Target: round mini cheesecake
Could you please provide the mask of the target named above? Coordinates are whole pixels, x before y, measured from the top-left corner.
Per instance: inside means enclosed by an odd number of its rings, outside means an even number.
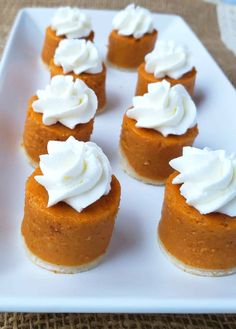
[[[224,150],[213,151],[207,148],[202,150],[191,147],[184,147],[182,156],[171,161],[170,164],[176,171],[167,179],[160,223],[158,227],[158,237],[161,248],[171,261],[183,270],[197,275],[210,276],[219,276],[228,275],[236,272],[236,178],[233,173],[236,169],[236,158],[234,154],[228,155]]]
[[[154,129],[138,128],[136,126],[136,121],[124,115],[120,140],[120,151],[122,166],[125,171],[131,176],[146,183],[157,185],[163,185],[168,177],[173,171],[169,164],[170,160],[180,155],[184,146],[193,144],[194,140],[198,134],[197,126],[187,130],[185,134],[179,136],[171,135],[165,137],[160,133]]]
[[[94,91],[98,99],[98,106],[97,113],[100,113],[104,111],[106,104],[106,93],[105,89],[106,77],[106,68],[104,64],[103,63],[103,68],[101,72],[94,74],[90,74],[85,72],[78,74],[73,73],[75,72],[69,72],[65,74],[67,75],[71,75],[75,79],[79,79],[84,81],[90,89],[94,90]],[[54,61],[52,60],[51,59],[49,68],[51,76],[52,77],[64,74],[63,70],[64,69],[60,66],[55,65]]]
[[[71,136],[75,137],[78,140],[85,142],[89,140],[93,130],[94,117],[97,109],[97,99],[95,94],[81,79],[74,82],[72,77],[68,76],[55,76],[44,90],[38,90],[37,96],[33,96],[30,100],[24,127],[23,138],[23,146],[26,154],[30,162],[34,167],[38,164],[40,155],[47,153],[47,145],[50,140],[65,141]]]
[[[74,273],[87,270],[97,265],[104,255],[108,247],[112,234],[120,200],[120,185],[117,179],[110,172],[109,162],[101,150],[93,143],[81,143],[71,137],[65,142],[49,142],[49,154],[41,156],[40,165],[27,180],[25,192],[25,198],[24,217],[21,230],[27,253],[32,261],[45,269],[61,273]]]
[[[191,55],[189,51],[185,46],[179,45],[171,41],[166,41],[162,40],[157,42],[153,51],[145,56],[145,60],[138,68],[138,77],[136,87],[136,95],[142,95],[147,92],[147,88],[148,84],[156,82],[160,82],[166,80],[173,86],[179,84],[183,85],[190,95],[193,96],[196,77],[197,73],[196,69],[192,63],[192,59]]]
[[[55,31],[49,26],[50,27],[47,27],[45,34],[45,38],[42,51],[41,57],[44,63],[44,64],[49,65],[51,59],[53,59],[55,52],[55,51],[59,44],[62,40],[66,39],[66,37],[64,36],[57,36]],[[93,41],[94,39],[94,33],[92,30],[89,35],[90,36],[84,37],[83,38],[83,39]]]
[[[145,55],[153,50],[157,36],[157,32],[153,25],[151,14],[147,9],[131,4],[116,15],[113,20],[113,29],[109,36],[108,50],[107,59],[109,63],[118,68],[129,69],[136,69],[144,60]]]
[[[54,125],[47,126],[42,123],[42,114],[34,112],[32,108],[32,102],[38,99],[35,95],[29,102],[29,106],[25,122],[23,137],[23,142],[24,150],[31,164],[35,167],[38,165],[39,160],[39,156],[46,153],[47,149],[47,145],[50,140],[64,141],[71,136],[74,136],[77,140],[84,141],[84,142],[89,141],[93,130],[94,119],[92,119],[87,123],[83,124],[79,124],[73,129],[66,127],[60,123],[52,124]]]
[[[175,171],[167,180],[161,218],[158,229],[158,236],[161,247],[164,252],[172,262],[183,270],[197,275],[210,276],[219,276],[231,274],[236,272],[236,217],[233,218],[224,214],[214,212],[206,215],[201,214],[193,207],[188,205],[185,199],[180,193],[179,186],[171,183],[177,174]]]
[[[182,154],[182,148],[188,145],[192,145],[198,133],[196,121],[196,107],[184,87],[180,85],[171,87],[167,80],[159,83],[149,84],[147,93],[142,96],[137,96],[133,98],[133,106],[124,114],[120,138],[120,147],[121,163],[124,170],[131,176],[144,182],[157,185],[164,184],[167,178],[173,171],[169,163],[170,160]]]
[[[87,14],[86,14],[78,8],[65,7],[61,7],[57,9],[52,18],[50,26],[48,26],[45,33],[45,37],[42,52],[41,57],[43,61],[47,66],[52,58],[53,58],[55,51],[61,41],[65,39],[82,39],[89,40],[93,41],[94,37],[94,31],[92,31],[92,27],[90,19]]]
[[[106,78],[106,68],[100,57],[100,56],[94,44],[89,41],[81,40],[65,40],[61,42],[56,50],[54,58],[50,60],[49,68],[51,77],[58,75],[71,75],[75,79],[80,79],[84,81],[87,85],[90,88],[94,91],[97,97],[98,101],[98,107],[97,112],[101,112],[104,110],[106,103],[106,92],[105,88]]]
[[[135,94],[138,96],[138,95],[142,95],[146,93],[148,89],[148,84],[157,82],[161,82],[164,79],[169,82],[172,86],[179,84],[183,85],[190,95],[193,96],[194,92],[194,88],[196,79],[197,72],[195,68],[192,68],[192,70],[184,74],[181,78],[175,79],[166,76],[163,78],[155,78],[155,76],[151,73],[146,72],[145,67],[145,63],[142,63],[138,68],[138,77]]]
[[[38,265],[52,271],[66,273],[73,273],[87,270],[97,265],[104,255],[108,247],[111,238],[120,200],[120,186],[118,181],[114,176],[112,177],[111,190],[109,194],[104,196],[80,213],[75,210],[64,202],[59,203],[47,209],[48,196],[44,187],[37,183],[34,177],[42,173],[37,168],[29,178],[26,185],[24,218],[22,225],[22,233],[25,245],[28,251],[30,258]]]
[[[152,33],[148,33],[139,39],[137,39],[132,36],[125,36],[119,35],[117,31],[113,30],[109,35],[109,39],[107,59],[109,63],[118,68],[127,69],[136,69],[144,60],[145,55],[151,51],[154,47],[157,37],[157,32],[155,29]]]

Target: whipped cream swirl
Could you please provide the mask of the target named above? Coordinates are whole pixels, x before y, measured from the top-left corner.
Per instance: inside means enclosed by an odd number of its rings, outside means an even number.
[[[90,34],[92,29],[90,17],[77,8],[65,7],[59,7],[56,11],[52,19],[51,24],[51,28],[56,31],[56,36],[65,36],[68,38],[79,38],[86,37]]]
[[[187,203],[197,209],[202,214],[206,214],[214,212],[222,213],[232,217],[236,216],[236,154],[228,154],[223,150],[212,151],[208,148],[204,148],[203,150],[192,147],[183,147],[183,156],[172,160],[170,162],[171,167],[178,171],[180,174],[173,179],[173,184],[182,184],[180,188],[180,192],[185,198]]]
[[[79,74],[83,72],[89,73],[93,74],[100,73],[103,69],[102,61],[98,51],[94,44],[90,41],[74,39],[66,39],[61,41],[60,41],[59,45],[56,49],[54,57],[54,63],[58,66],[62,66],[63,70],[65,74],[72,71],[76,74]]]
[[[192,70],[193,66],[191,62],[191,57],[188,51],[185,47],[180,45],[176,45],[173,41],[158,41],[156,44],[155,49],[150,53],[145,56],[145,70],[149,73],[153,73],[156,78],[162,78],[166,76],[174,79],[178,79],[188,72]]]
[[[128,36],[132,36],[137,39],[141,38],[144,34],[148,33],[152,33],[154,29],[153,22],[150,11],[144,8],[137,6],[136,8],[134,4],[130,4],[123,10],[117,13],[113,20],[112,24],[114,29],[117,30],[119,35]]]
[[[43,113],[42,120],[45,125],[52,125],[58,122],[71,129],[74,129],[77,124],[81,124],[89,122],[95,115],[98,103],[97,98],[93,90],[89,88],[82,80],[78,79],[74,82],[72,76],[65,76],[59,75],[52,78],[50,84],[43,90],[38,90],[37,95],[38,99],[33,102],[32,105],[34,112]]]
[[[89,142],[85,143],[77,140],[71,136],[65,142],[55,141],[48,141],[48,154],[40,156],[40,167],[43,175],[35,176],[36,181],[43,186],[44,186],[48,193],[48,207],[52,206],[61,201],[65,202],[77,211],[80,212],[85,208],[97,201],[104,195],[108,194],[111,188],[111,169],[109,161],[101,149],[95,143]]]
[[[136,127],[140,127],[144,128],[153,129],[159,132],[165,137],[170,134],[177,135],[183,135],[190,128],[196,125],[196,107],[194,103],[184,87],[179,84],[171,87],[170,83],[164,80],[162,82],[154,83],[148,85],[148,92],[142,96],[137,96],[133,98],[133,107],[126,112],[128,117],[136,120]]]

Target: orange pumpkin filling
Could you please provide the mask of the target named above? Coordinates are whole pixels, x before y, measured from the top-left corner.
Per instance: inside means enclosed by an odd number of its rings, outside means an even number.
[[[60,141],[64,141],[71,136],[75,137],[76,139],[84,142],[89,141],[91,134],[93,130],[93,126],[94,118],[87,123],[83,124],[79,124],[73,129],[68,128],[60,123],[58,123],[48,126],[44,125],[42,121],[42,114],[38,113],[33,110],[32,105],[33,101],[37,100],[37,96],[33,96],[29,101],[29,106],[25,122],[23,137],[23,144],[26,152],[30,159],[34,163],[39,163],[39,155],[47,153],[47,147],[48,141],[53,140]]]
[[[161,218],[158,230],[159,238],[162,244],[167,251],[182,263],[195,268],[210,270],[230,269],[236,267],[236,219],[221,213],[212,213],[204,215],[200,214],[195,208],[187,204],[185,198],[181,195],[179,190],[180,186],[172,184],[172,180],[177,174],[175,171],[167,180]]]
[[[48,196],[47,191],[34,178],[35,175],[40,175],[41,171],[38,167],[33,174],[27,180],[26,187],[24,217],[22,225],[22,232],[27,248],[36,256],[44,261],[54,264],[68,266],[75,266],[84,265],[91,262],[105,253],[111,238],[115,220],[118,210],[120,199],[120,185],[117,179],[113,175],[111,185],[111,189],[108,195],[104,195],[97,201],[86,208],[80,213],[75,210],[65,203],[61,202],[51,207],[47,208]]]
[[[160,82],[165,79],[166,80],[173,86],[177,84],[182,84],[186,89],[191,96],[193,96],[196,77],[197,72],[195,68],[194,68],[189,72],[188,72],[178,79],[173,79],[166,76],[163,78],[155,78],[155,76],[151,73],[146,72],[145,67],[145,63],[142,63],[138,68],[138,78],[136,88],[136,95],[142,95],[148,92],[148,84],[158,82]]]
[[[181,155],[183,146],[191,146],[198,133],[198,128],[196,126],[188,130],[185,134],[180,136],[174,135],[169,135],[165,137],[160,133],[153,129],[139,128],[135,127],[136,121],[131,119],[125,115],[123,119],[120,141],[121,152],[135,172],[141,178],[148,179],[158,183],[164,182],[173,171],[169,164],[170,160]]]
[[[54,53],[60,42],[61,41],[67,37],[63,36],[57,36],[55,31],[49,26],[46,30],[44,42],[42,52],[41,57],[43,61],[46,65],[49,65],[50,60],[54,57]],[[92,30],[89,35],[87,37],[81,38],[83,39],[93,41],[94,37],[94,33]]]
[[[109,40],[108,51],[107,57],[109,62],[118,67],[125,68],[131,68],[129,69],[137,68],[144,60],[145,55],[153,50],[157,37],[157,31],[155,30],[151,33],[147,33],[141,38],[137,39],[132,36],[123,36],[118,34],[116,30],[112,30],[109,36]]]

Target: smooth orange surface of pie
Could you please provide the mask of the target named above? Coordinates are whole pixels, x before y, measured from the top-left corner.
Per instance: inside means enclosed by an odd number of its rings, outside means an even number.
[[[141,38],[137,39],[132,36],[123,36],[118,34],[116,30],[112,30],[109,36],[109,41],[107,58],[109,62],[115,66],[123,68],[132,69],[137,68],[144,60],[145,55],[153,50],[157,37],[157,31],[155,30],[151,33],[147,33]]]
[[[106,104],[105,81],[106,83],[106,68],[104,64],[103,63],[103,68],[102,72],[94,74],[84,73],[84,72],[78,75],[73,72],[69,72],[65,74],[62,67],[60,66],[55,65],[53,58],[50,62],[49,69],[50,69],[51,77],[58,75],[72,75],[74,79],[80,79],[84,81],[87,85],[89,88],[93,89],[98,99],[98,108],[97,112],[101,112],[104,108]]]
[[[197,126],[189,129],[185,134],[180,136],[174,135],[169,135],[165,137],[160,133],[153,129],[141,128],[135,127],[136,121],[125,115],[123,119],[120,141],[120,146],[122,155],[126,160],[131,168],[133,169],[135,175],[139,177],[142,180],[152,183],[162,184],[173,171],[169,164],[170,160],[181,155],[183,146],[191,146],[198,133],[198,129]]]
[[[78,140],[86,142],[90,140],[90,136],[93,130],[93,126],[94,118],[87,123],[83,124],[79,124],[73,129],[68,128],[60,123],[58,123],[48,126],[43,124],[42,119],[42,113],[38,113],[33,110],[32,105],[33,101],[37,100],[37,96],[33,96],[29,101],[29,106],[25,122],[23,137],[23,143],[26,153],[29,157],[32,162],[37,164],[39,161],[39,155],[46,154],[47,152],[47,145],[49,140],[60,141],[65,141],[71,136],[75,137]]]
[[[48,26],[45,33],[45,37],[42,52],[41,57],[43,61],[46,65],[49,65],[50,61],[54,56],[55,51],[61,41],[67,37],[63,36],[57,36],[55,31],[49,26],[49,28]],[[89,35],[87,37],[81,38],[79,39],[83,39],[93,41],[94,37],[94,33],[92,30]]]
[[[236,218],[219,213],[213,213],[202,215],[193,207],[188,205],[185,199],[180,193],[180,185],[176,185],[172,184],[172,180],[177,174],[176,172],[167,179],[161,218],[158,231],[160,241],[168,253],[185,265],[198,269],[209,270],[228,270],[236,267]]]
[[[195,68],[194,68],[189,72],[188,72],[178,79],[173,79],[166,76],[162,78],[155,78],[153,74],[151,73],[146,72],[145,67],[145,63],[142,63],[138,68],[138,78],[136,88],[136,95],[140,95],[140,96],[148,92],[148,84],[152,83],[159,82],[165,79],[166,80],[173,86],[177,84],[182,84],[186,89],[191,96],[193,96],[196,77],[197,72]]]
[[[34,178],[35,175],[40,175],[41,171],[38,167],[28,179],[26,184],[25,201],[24,217],[22,225],[22,232],[26,245],[30,252],[43,261],[53,264],[68,266],[73,266],[86,265],[105,253],[111,238],[120,200],[120,185],[115,176],[112,176],[111,189],[108,195],[104,195],[97,201],[86,208],[80,213],[75,210],[64,202],[60,202],[53,206],[47,208],[48,196],[47,191]]]

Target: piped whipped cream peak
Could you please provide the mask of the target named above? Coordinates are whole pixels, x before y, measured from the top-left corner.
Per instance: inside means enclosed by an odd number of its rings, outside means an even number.
[[[55,52],[54,59],[54,63],[58,66],[62,66],[64,73],[74,72],[75,74],[79,74],[84,72],[94,74],[102,72],[103,68],[102,60],[96,47],[91,41],[87,41],[83,39],[80,40],[76,39],[66,39],[61,41]]]
[[[206,214],[214,212],[222,213],[232,217],[236,216],[236,154],[228,154],[223,150],[218,150],[214,151],[208,148],[200,149],[192,147],[183,147],[183,156],[172,160],[170,162],[171,167],[178,171],[180,174],[173,179],[173,184],[182,184],[180,188],[180,192],[185,198],[187,203],[197,209],[202,214]]]
[[[142,7],[136,6],[134,4],[130,4],[123,10],[117,13],[113,20],[112,24],[114,29],[117,30],[119,35],[128,36],[132,36],[137,39],[141,38],[144,34],[148,33],[152,33],[154,29],[152,17],[150,11]]]
[[[61,201],[65,202],[77,211],[80,212],[85,208],[97,201],[104,195],[108,194],[111,188],[111,167],[109,161],[101,148],[94,143],[90,142],[82,142],[77,140],[71,136],[65,142],[55,141],[48,141],[48,154],[40,156],[40,161],[39,165],[43,175],[35,176],[36,181],[43,186],[44,186],[48,193],[48,207],[52,206]]]
[[[51,24],[51,28],[55,31],[57,36],[65,36],[70,39],[73,38],[80,38],[89,36],[92,30],[91,21],[89,16],[77,8],[65,7],[59,7],[56,11],[52,19]]]
[[[142,96],[135,96],[133,99],[133,107],[127,111],[126,115],[130,118],[136,120],[136,127],[151,129],[153,129],[161,133],[165,137],[170,134],[177,135],[184,135],[188,129],[196,125],[196,107],[194,103],[185,88],[179,84],[171,87],[170,83],[164,80],[162,82],[154,83],[148,85],[148,92]]]
[[[188,72],[192,70],[193,66],[191,62],[191,56],[189,52],[185,46],[179,45],[172,41],[157,41],[155,48],[153,51],[145,56],[145,68],[146,72],[151,73],[157,78],[162,78],[166,76],[174,79],[178,79]]]
[[[38,99],[33,102],[32,105],[34,112],[43,113],[42,120],[45,125],[52,125],[58,122],[71,129],[74,129],[77,124],[83,124],[89,122],[95,115],[98,103],[97,98],[93,90],[88,87],[81,79],[76,79],[74,83],[72,76],[67,76],[59,75],[52,78],[50,84],[43,90],[38,90],[37,95]]]

